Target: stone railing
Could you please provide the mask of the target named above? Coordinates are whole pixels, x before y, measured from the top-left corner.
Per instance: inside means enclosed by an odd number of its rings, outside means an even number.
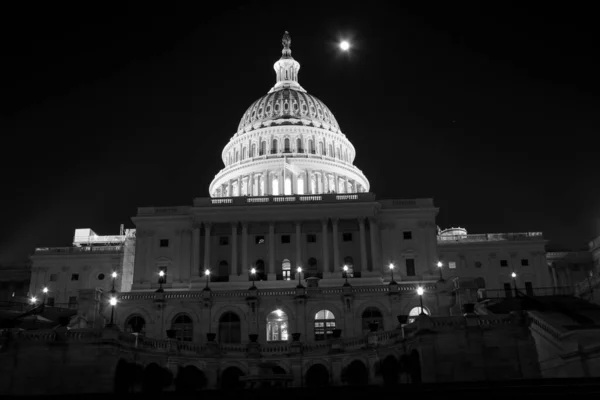
[[[503,233],[481,234],[455,235],[438,235],[437,238],[438,244],[445,244],[465,242],[478,242],[501,241],[539,240],[543,240],[543,236],[542,232],[524,232],[522,233]]]
[[[560,342],[565,333],[567,333],[567,330],[559,326],[555,326],[547,321],[542,314],[536,311],[529,311],[528,313],[533,326],[544,332],[557,342]]]
[[[94,253],[119,253],[123,252],[123,246],[103,246],[69,247],[35,248],[35,254],[50,254],[54,255],[71,254]]]
[[[182,292],[174,291],[170,292],[167,288],[164,293],[148,292],[128,293],[124,293],[119,296],[121,301],[150,300],[158,298],[171,299],[198,299],[204,297],[203,291],[186,291]],[[259,289],[250,291],[246,289],[234,290],[224,290],[212,289],[210,292],[210,297],[239,297],[262,296],[297,296],[297,289]],[[391,291],[389,284],[383,285],[359,286],[352,286],[348,289],[352,293],[386,293]],[[324,295],[341,294],[345,291],[343,287],[318,287],[316,288],[305,288],[306,295]],[[419,284],[415,282],[397,283],[398,291],[404,293],[415,292]],[[435,292],[436,286],[430,283],[421,285],[426,291]]]
[[[375,196],[370,193],[355,193],[341,194],[324,194],[302,195],[263,196],[253,197],[248,196],[230,197],[204,198],[198,198],[194,200],[195,206],[220,206],[229,205],[233,206],[240,205],[254,205],[277,204],[323,203],[348,202],[360,201],[365,202],[375,201]]]

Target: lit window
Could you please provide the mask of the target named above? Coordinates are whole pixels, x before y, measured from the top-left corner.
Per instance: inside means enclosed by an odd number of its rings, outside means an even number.
[[[449,269],[456,269],[456,262],[452,261],[450,261],[449,264]]]
[[[414,322],[417,316],[421,314],[422,311],[425,315],[430,315],[430,313],[427,309],[426,307],[420,308],[422,307],[414,307],[409,313],[409,317],[407,322],[410,324],[410,323]]]
[[[267,341],[288,341],[288,318],[285,312],[279,309],[270,313],[267,318]]]
[[[335,316],[331,311],[327,310],[322,310],[317,312],[315,316],[315,322],[314,326],[315,332],[315,341],[327,340],[330,336],[331,337],[336,326],[335,321]]]
[[[284,259],[282,263],[282,270],[283,280],[290,280],[291,278],[291,264],[289,260],[288,259]]]
[[[145,322],[144,318],[138,315],[134,315],[127,318],[125,325],[125,332],[130,333],[138,332],[139,333],[144,334],[145,330]]]

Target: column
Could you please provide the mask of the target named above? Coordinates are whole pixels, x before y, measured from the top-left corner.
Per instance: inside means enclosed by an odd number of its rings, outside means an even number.
[[[247,196],[253,196],[253,180],[254,178],[252,174],[251,174],[247,176]]]
[[[377,222],[375,218],[369,218],[369,222],[371,247],[372,263],[370,271],[374,271],[378,273],[381,272],[382,267],[379,262],[380,248],[378,241],[378,227]]]
[[[315,194],[312,192],[311,177],[311,171],[307,169],[305,175],[306,179],[305,177],[304,184],[305,182],[304,189],[304,193],[307,194]]]
[[[232,249],[231,260],[230,271],[230,275],[236,277],[238,276],[237,259],[237,222],[233,222],[235,223],[231,223]]]
[[[242,194],[242,180],[240,175],[237,179],[237,196],[241,196]]]
[[[192,280],[198,281],[200,276],[199,271],[200,266],[199,261],[200,256],[199,251],[200,230],[201,224],[196,222],[193,226],[192,237],[192,249],[191,247],[192,255],[192,264],[191,268],[192,274]]]
[[[341,272],[341,268],[339,252],[338,224],[339,220],[338,218],[332,218],[333,238],[334,263],[333,270],[334,274]]]
[[[550,264],[550,266],[552,274],[551,276],[553,281],[553,287],[556,288],[559,286],[558,283],[558,281],[556,273],[556,269],[554,264]]]
[[[264,192],[259,194],[264,195],[262,196],[270,194],[268,178],[268,171],[264,171],[262,174],[263,181],[264,185],[263,183]],[[259,183],[259,187],[260,189],[260,185]]]
[[[301,249],[301,222],[297,221],[295,224],[296,247],[296,260],[295,267],[303,267]]]
[[[248,255],[248,222],[244,221],[242,223],[242,273],[243,275],[245,271],[249,270]]]
[[[204,225],[205,230],[204,251],[204,269],[210,269],[210,256],[211,234],[211,225],[213,225],[209,222],[205,222]],[[210,271],[214,273],[219,271]]]
[[[329,260],[328,237],[328,219],[322,219],[322,240],[323,262],[323,271],[324,275],[330,273],[329,264]]]
[[[275,237],[274,228],[275,226],[273,222],[269,222],[269,254],[268,271],[268,275],[267,280],[276,280],[275,257]]]
[[[337,194],[339,191],[339,178],[337,174],[335,173],[333,174],[334,186],[334,190]]]
[[[361,271],[368,271],[367,256],[366,240],[365,233],[365,217],[359,217],[358,220],[359,224],[360,236],[360,243],[361,265]]]
[[[323,184],[323,191],[324,193],[328,193],[329,191],[329,184],[327,176],[324,171],[321,171],[322,180]]]
[[[233,196],[232,191],[232,184],[231,180],[228,180],[228,197],[232,197]]]
[[[347,177],[344,177],[345,191],[346,193],[350,193],[350,189],[349,180]]]
[[[282,170],[278,172],[279,177],[278,181],[279,185],[279,195],[283,195],[285,194],[284,187],[285,189],[284,175],[286,175],[283,170]]]

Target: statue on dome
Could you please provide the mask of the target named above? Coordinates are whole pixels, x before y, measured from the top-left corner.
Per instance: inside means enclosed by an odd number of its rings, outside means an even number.
[[[283,34],[282,42],[284,49],[289,49],[291,44],[291,38],[288,31],[285,31],[284,36]]]

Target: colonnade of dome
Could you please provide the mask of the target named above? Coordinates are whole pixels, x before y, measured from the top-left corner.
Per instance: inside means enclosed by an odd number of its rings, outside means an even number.
[[[290,45],[291,41],[286,31],[283,40],[282,58],[273,65],[277,75],[277,82],[267,95],[263,96],[252,104],[241,119],[237,132],[223,150],[222,157],[225,167],[215,177],[209,188],[211,197],[301,195],[335,193],[352,193],[369,192],[369,182],[361,171],[353,165],[356,154],[354,147],[341,131],[333,114],[320,100],[306,92],[297,81],[300,64],[291,57]]]

